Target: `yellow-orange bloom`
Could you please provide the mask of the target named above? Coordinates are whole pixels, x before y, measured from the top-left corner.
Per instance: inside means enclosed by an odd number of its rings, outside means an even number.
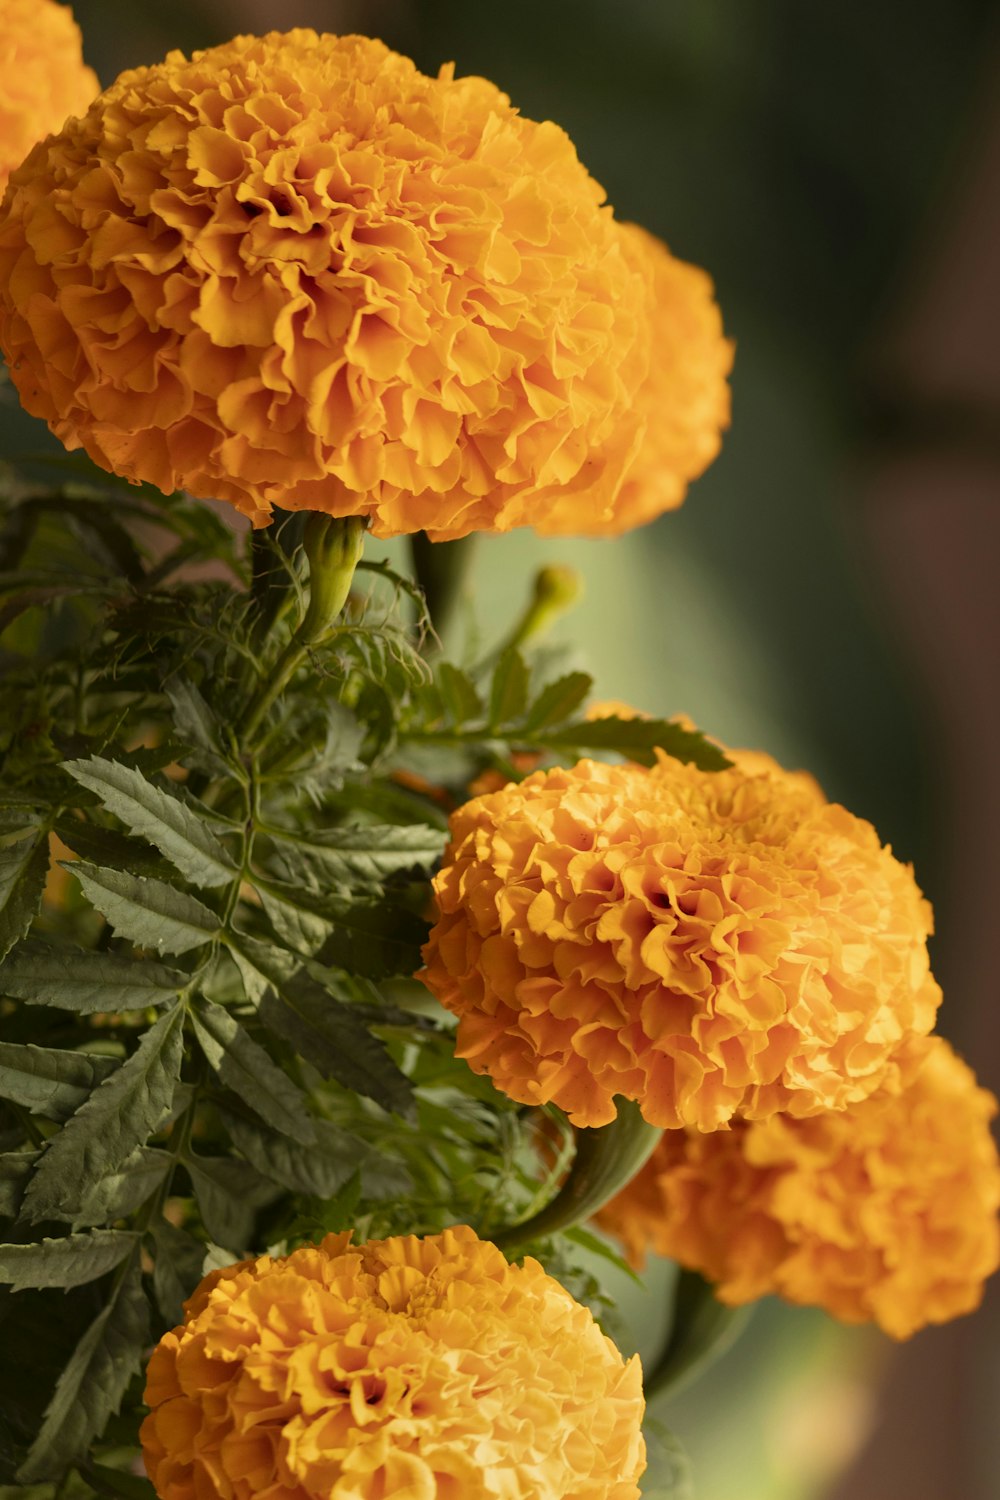
[[[0,194],[6,186],[8,177],[38,141],[61,127],[68,116],[82,114],[100,89],[97,76],[83,61],[81,35],[69,7],[50,0],[0,0],[0,77],[4,82],[0,98]]]
[[[424,951],[423,981],[459,1019],[456,1051],[512,1098],[529,1104],[557,1103],[578,1126],[600,1126],[615,1117],[615,1094],[636,1100],[650,1124],[715,1130],[738,1112],[761,1119],[781,1110],[800,1116],[849,1105],[898,1080],[895,1054],[910,1036],[930,1031],[941,994],[929,971],[926,943],[932,915],[909,870],[882,848],[872,826],[824,799],[812,778],[783,772],[769,757],[735,752],[733,768],[711,774],[662,755],[654,769],[583,761],[571,769],[548,770],[465,804],[451,815],[451,842],[434,886],[439,917]]]
[[[895,1338],[906,1338],[926,1324],[944,1322],[977,1307],[984,1282],[1000,1262],[997,1209],[1000,1204],[1000,1168],[989,1125],[997,1103],[940,1037],[916,1046],[923,1065],[898,1096],[880,1093],[844,1111],[798,1121],[782,1116],[706,1136],[688,1131],[666,1132],[649,1163],[629,1186],[600,1212],[598,1223],[624,1241],[635,1264],[641,1264],[647,1248],[672,1257],[716,1282],[719,1299],[734,1306],[774,1292],[797,1304],[819,1305],[846,1322],[874,1321]]]
[[[17,174],[0,228],[0,339],[23,402],[71,448],[83,447],[99,465],[129,478],[229,501],[260,526],[275,506],[368,516],[378,536],[426,529],[439,538],[526,525],[578,533],[613,530],[616,497],[642,438],[646,415],[637,399],[652,352],[652,269],[623,233],[563,130],[522,118],[498,89],[481,78],[428,77],[378,41],[297,31],[252,38],[126,73],[78,120],[34,152]]]
[[[640,411],[646,424],[642,443],[604,531],[615,535],[645,524],[681,504],[690,482],[702,474],[719,453],[722,433],[730,421],[730,392],[727,380],[733,361],[733,346],[723,335],[721,318],[710,277],[701,269],[672,257],[665,244],[634,224],[621,226],[635,258],[647,260],[653,281],[653,353],[648,376],[639,393]]]
[[[162,1339],[150,1360],[145,1398],[151,1409],[141,1434],[147,1471],[162,1500],[254,1500],[262,1494],[289,1500],[588,1500],[636,1500],[645,1454],[640,1430],[644,1407],[639,1360],[625,1361],[583,1308],[533,1260],[511,1267],[497,1249],[461,1226],[424,1239],[399,1237],[351,1248],[348,1235],[335,1235],[280,1260],[263,1257],[210,1274],[185,1307],[185,1323]]]

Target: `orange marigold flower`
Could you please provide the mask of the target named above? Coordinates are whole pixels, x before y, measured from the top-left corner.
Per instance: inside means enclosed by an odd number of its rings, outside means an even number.
[[[648,420],[636,399],[653,351],[651,267],[634,251],[562,129],[520,117],[505,95],[481,77],[427,76],[376,40],[303,31],[252,37],[125,74],[76,122],[35,150],[17,174],[0,228],[0,338],[23,402],[71,448],[83,447],[98,464],[128,478],[230,502],[261,526],[274,506],[367,516],[381,537],[425,529],[440,539],[524,525],[576,533],[615,530],[614,503]]]
[[[193,1500],[210,1495],[245,1500],[267,1493],[285,1500],[508,1499],[636,1500],[645,1454],[640,1430],[644,1407],[639,1360],[625,1361],[589,1315],[534,1259],[511,1267],[497,1248],[460,1226],[428,1238],[399,1237],[352,1247],[348,1235],[334,1235],[279,1260],[265,1256],[209,1275],[185,1307],[185,1323],[163,1338],[150,1359],[145,1398],[151,1409],[141,1433],[147,1471],[162,1500]]]
[[[721,316],[710,277],[703,270],[673,257],[665,245],[635,224],[621,226],[631,242],[631,254],[649,263],[653,287],[652,335],[654,351],[648,376],[639,392],[640,412],[645,424],[643,441],[603,532],[616,535],[652,521],[683,503],[689,483],[701,475],[716,457],[730,419],[730,391],[727,379],[733,363],[733,345],[723,336]]]
[[[634,1263],[641,1264],[647,1248],[672,1257],[716,1282],[719,1299],[734,1306],[774,1292],[795,1303],[821,1306],[845,1322],[875,1321],[891,1336],[904,1339],[928,1323],[941,1323],[977,1307],[985,1280],[1000,1263],[1000,1166],[988,1123],[998,1106],[942,1038],[936,1037],[918,1047],[923,1066],[897,1096],[881,1092],[843,1112],[798,1121],[783,1115],[707,1136],[688,1131],[667,1132],[643,1172],[597,1216],[601,1226],[624,1241]]]
[[[38,141],[61,127],[68,115],[82,114],[100,89],[95,72],[83,63],[80,31],[69,8],[52,0],[0,0],[0,76],[4,80],[0,103],[0,194],[6,186],[9,175]]]
[[[583,761],[571,769],[545,770],[455,810],[443,868],[434,881],[438,918],[424,952],[423,981],[459,1019],[456,1051],[516,1101],[559,1104],[578,1126],[600,1126],[615,1117],[615,1094],[636,1100],[651,1125],[715,1130],[738,1112],[760,1119],[782,1110],[801,1116],[846,1106],[899,1079],[894,1055],[910,1036],[930,1031],[940,998],[925,948],[932,915],[909,870],[882,847],[872,826],[825,799],[811,778],[784,772],[767,757],[736,754],[733,768],[710,774],[661,754],[654,769]]]

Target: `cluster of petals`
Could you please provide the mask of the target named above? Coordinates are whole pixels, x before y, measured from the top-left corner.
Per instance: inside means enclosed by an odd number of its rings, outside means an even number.
[[[81,35],[69,7],[51,0],[0,0],[0,76],[4,80],[0,101],[0,193],[5,188],[10,175],[39,140],[60,128],[69,115],[82,114],[100,90],[95,72],[83,63]]]
[[[185,1308],[185,1323],[163,1338],[149,1361],[145,1399],[150,1408],[141,1435],[147,1471],[161,1500],[254,1500],[267,1494],[285,1500],[527,1500],[637,1500],[645,1456],[640,1427],[644,1408],[639,1360],[625,1361],[583,1308],[531,1258],[516,1267],[470,1229],[460,1227],[427,1238],[399,1237],[352,1247],[348,1235],[334,1235],[277,1260],[266,1256],[209,1274]]]
[[[229,502],[261,526],[274,506],[368,516],[378,536],[425,530],[440,539],[529,524],[548,532],[597,533],[619,529],[615,503],[652,415],[637,398],[655,350],[654,260],[618,222],[561,128],[521,117],[504,94],[481,77],[427,76],[376,40],[301,30],[250,38],[127,73],[21,167],[0,225],[0,341],[25,407],[46,419],[63,442],[129,479]],[[676,326],[657,401],[678,373],[677,430],[687,432],[697,401],[689,394],[682,352],[690,329],[702,369],[706,291],[700,282],[688,314],[686,294],[664,299]],[[715,442],[686,434],[678,467],[692,473],[692,453]]]
[[[845,1322],[874,1321],[895,1338],[905,1338],[927,1324],[944,1322],[979,1306],[984,1282],[1000,1261],[1000,1168],[989,1124],[997,1103],[943,1039],[936,1037],[913,1044],[918,1070],[898,1095],[879,1093],[845,1111],[802,1120],[781,1116],[708,1135],[690,1131],[666,1132],[645,1169],[598,1215],[598,1223],[624,1242],[634,1263],[641,1264],[648,1249],[671,1257],[715,1282],[719,1299],[734,1306],[773,1292],[795,1303],[820,1306]]]
[[[546,770],[462,805],[451,817],[451,841],[434,886],[437,913],[420,978],[458,1019],[457,1052],[513,1099],[536,1106],[553,1101],[579,1126],[601,1126],[616,1116],[615,1095],[636,1101],[652,1125],[716,1130],[737,1113],[758,1120],[783,1110],[797,1117],[848,1106],[882,1087],[899,1087],[897,1054],[910,1038],[930,1031],[941,994],[929,971],[926,942],[932,915],[909,870],[882,847],[871,825],[826,800],[811,777],[784,772],[766,755],[737,752],[731,768],[710,774],[661,754],[653,768],[583,761],[571,768]]]

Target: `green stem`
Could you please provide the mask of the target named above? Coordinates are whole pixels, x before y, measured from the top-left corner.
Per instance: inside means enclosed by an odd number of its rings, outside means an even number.
[[[491,1236],[500,1247],[508,1249],[587,1220],[633,1178],[649,1158],[662,1135],[662,1130],[647,1123],[634,1102],[619,1098],[617,1118],[605,1127],[578,1130],[576,1152],[570,1172],[558,1193],[545,1207],[522,1223],[507,1228]]]
[[[473,558],[476,537],[472,535],[452,541],[432,543],[424,532],[412,534],[410,540],[414,574],[424,594],[429,616],[436,632],[443,637],[452,622],[466,583]]]
[[[355,570],[363,548],[365,522],[359,517],[336,518],[317,512],[309,516],[304,533],[304,548],[309,561],[308,604],[301,622],[274,662],[267,680],[262,682],[249,702],[240,730],[240,741],[248,749],[264,717],[307,657],[311,648],[320,642],[346,604]]]
[[[573,607],[582,596],[583,586],[580,574],[573,568],[562,565],[549,565],[540,569],[535,577],[532,597],[520,619],[500,650],[517,648],[546,633],[557,619]]]

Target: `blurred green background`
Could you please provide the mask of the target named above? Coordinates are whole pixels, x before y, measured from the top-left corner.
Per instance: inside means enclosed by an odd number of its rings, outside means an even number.
[[[984,637],[982,599],[993,583],[997,514],[995,389],[943,389],[933,343],[899,344],[955,234],[961,204],[983,200],[977,170],[997,58],[997,9],[985,0],[866,0],[866,4],[805,5],[801,0],[463,0],[208,0],[78,1],[87,57],[106,84],[122,68],[252,31],[302,24],[377,34],[432,72],[445,59],[494,79],[528,115],[563,124],[621,216],[640,221],[712,273],[736,352],[733,426],[721,456],[680,512],[621,542],[542,543],[523,533],[480,546],[474,600],[484,632],[504,631],[513,595],[542,560],[571,561],[586,575],[587,600],[560,630],[589,657],[601,693],[662,714],[685,710],[710,732],[815,771],[829,793],[875,823],[945,915],[934,962],[948,994],[944,1025],[996,1087],[997,1028],[970,951],[959,790],[990,762],[963,763],[955,735],[988,738],[993,642]],[[901,1357],[875,1336],[837,1329],[823,1318],[768,1305],[711,1377],[660,1413],[691,1452],[700,1500],[900,1500],[989,1500],[1000,1492],[1000,1456],[992,1417],[998,1396],[997,1309],[957,1334],[924,1333]],[[920,475],[946,466],[922,532],[911,528],[907,486],[885,480],[911,459]],[[995,298],[978,313],[976,277],[943,270],[972,327],[1000,333]],[[947,463],[986,465],[983,506],[949,501]],[[962,542],[988,560],[965,587],[936,560]],[[975,849],[1000,828],[996,797],[979,801],[969,826]],[[942,687],[962,672],[983,687],[949,704]],[[656,1292],[632,1311],[636,1328],[657,1328]],[[973,642],[958,665],[946,658],[949,640]],[[19,419],[17,440],[37,447],[42,438]],[[974,889],[997,875],[995,858]]]

